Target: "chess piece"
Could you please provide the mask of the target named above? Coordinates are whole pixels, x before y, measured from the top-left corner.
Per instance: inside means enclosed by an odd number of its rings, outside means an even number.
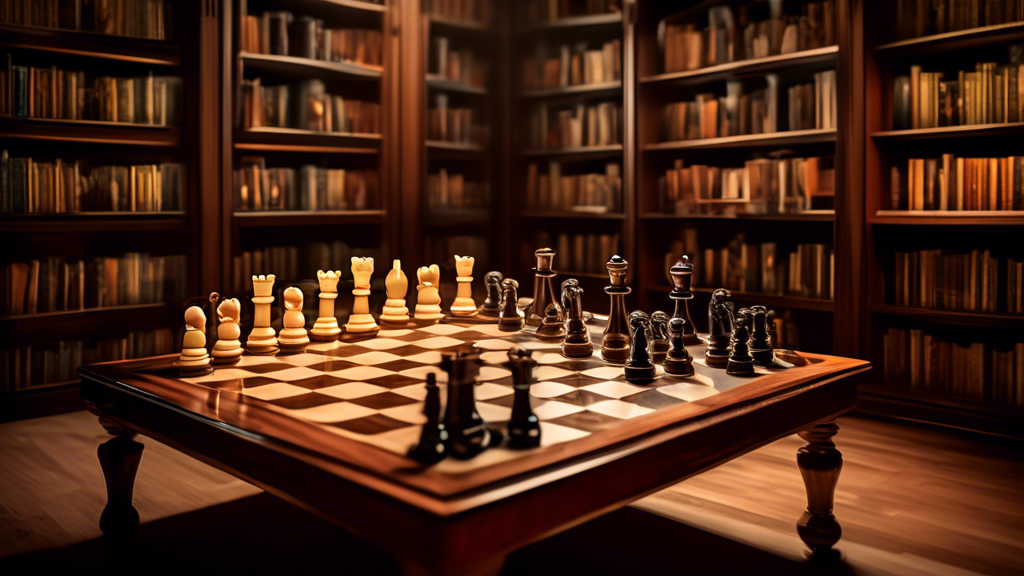
[[[589,330],[585,323],[582,308],[582,297],[583,289],[579,287],[578,281],[572,277],[562,282],[562,292],[561,296],[563,309],[567,315],[565,323],[566,333],[561,347],[563,356],[570,358],[590,358],[593,354],[593,345],[591,341]]]
[[[443,423],[448,435],[446,448],[449,455],[462,460],[473,458],[486,449],[500,442],[502,435],[488,429],[475,406],[475,386],[480,364],[480,354],[471,349],[465,348],[456,351],[443,353],[441,367],[448,375],[446,408]]]
[[[767,310],[764,306],[757,305],[750,308],[751,320],[751,332],[748,346],[750,355],[753,359],[755,364],[762,366],[766,366],[771,365],[774,360],[774,352],[771,344],[769,340],[768,323],[769,314],[774,315]]]
[[[538,362],[532,358],[532,351],[521,349],[517,346],[509,349],[507,353],[509,359],[504,365],[512,371],[514,394],[511,418],[508,427],[509,446],[515,448],[532,448],[540,445],[541,435],[541,430],[537,416],[533,413],[530,401],[530,387],[532,383],[532,373]]]
[[[239,338],[241,333],[239,325],[240,303],[237,299],[226,299],[221,301],[217,309],[217,316],[219,320],[218,331],[218,339],[211,352],[213,364],[217,366],[237,364],[243,352]]]
[[[284,291],[283,300],[285,310],[282,321],[283,327],[278,336],[279,347],[282,353],[294,354],[304,352],[310,341],[305,328],[305,319],[302,311],[303,303],[303,293],[298,287],[289,287]]]
[[[766,322],[768,337],[768,345],[774,350],[781,347],[781,343],[777,335],[777,327],[775,321],[775,314],[774,310],[768,310],[766,317]]]
[[[317,275],[320,290],[319,297],[319,309],[318,316],[309,334],[309,338],[315,341],[328,342],[337,340],[341,332],[335,313],[335,301],[338,297],[337,286],[341,278],[341,271],[329,271],[318,270]]]
[[[669,333],[670,348],[664,361],[664,366],[666,373],[678,376],[690,376],[694,375],[694,369],[692,365],[692,358],[685,347],[685,320],[682,318],[671,318],[668,325]]]
[[[751,316],[751,310],[744,308],[737,313],[731,339],[731,352],[729,356],[727,367],[727,374],[737,376],[749,376],[754,375],[754,359],[749,355],[748,340],[750,336]]]
[[[374,263],[373,258],[367,257],[363,258],[357,257],[351,257],[351,269],[354,279],[354,287],[352,292],[355,297],[351,314],[345,326],[346,333],[361,335],[372,335],[378,332],[379,328],[369,310],[370,278],[374,270]]]
[[[417,302],[414,313],[416,321],[433,324],[437,322],[444,317],[440,307],[441,300],[438,290],[440,275],[439,267],[435,264],[428,267],[420,267],[417,271],[418,284],[417,289]]]
[[[631,346],[628,359],[624,369],[624,374],[627,381],[634,384],[642,384],[649,383],[656,379],[656,368],[652,361],[652,338],[650,320],[647,314],[639,310],[633,312],[629,318],[629,325],[632,331],[631,338]]]
[[[525,321],[523,312],[519,310],[517,305],[518,297],[518,282],[513,279],[509,278],[502,281],[502,307],[500,311],[499,322],[499,330],[509,332],[513,332],[521,330],[525,325]]]
[[[501,284],[503,277],[501,273],[497,271],[491,271],[486,274],[484,280],[487,295],[479,310],[478,316],[482,318],[497,320],[499,318],[502,303],[501,298]]]
[[[255,306],[253,328],[247,340],[246,349],[249,353],[259,355],[276,355],[279,349],[275,330],[271,327],[270,308],[271,304],[274,300],[273,293],[273,287],[276,277],[272,275],[253,275],[252,279],[254,296],[252,300]]]
[[[473,266],[476,260],[472,257],[461,257],[455,254],[456,269],[458,275],[456,279],[458,284],[456,297],[451,306],[450,311],[453,316],[466,317],[476,316],[477,312],[477,307],[472,295]]]
[[[684,255],[668,271],[673,284],[673,289],[668,296],[675,302],[673,318],[680,318],[684,320],[684,341],[686,345],[697,345],[701,343],[696,333],[695,326],[690,316],[689,309],[689,301],[695,297],[691,290],[691,285],[694,268],[688,256]]]
[[[554,303],[549,303],[545,311],[544,319],[540,328],[538,328],[536,335],[539,340],[546,342],[561,342],[565,339],[566,331],[563,320],[559,316],[559,312]]]
[[[385,278],[385,286],[387,294],[387,299],[383,307],[380,317],[381,324],[387,326],[405,326],[410,320],[409,311],[407,307],[405,298],[408,290],[408,277],[402,272],[400,260],[394,259],[392,269]]]
[[[537,263],[534,269],[535,275],[534,281],[533,302],[526,308],[526,324],[533,326],[541,326],[549,304],[554,304],[560,320],[564,320],[564,313],[559,304],[553,286],[553,279],[557,275],[552,269],[553,259],[556,253],[552,248],[542,248],[535,251]]]
[[[668,327],[669,317],[665,312],[657,311],[651,314],[650,319],[652,331],[652,354],[654,363],[659,363],[665,360],[669,347],[669,340]]]
[[[448,437],[444,424],[440,421],[441,413],[440,390],[436,381],[436,374],[432,372],[427,374],[426,387],[426,395],[424,403],[424,414],[428,421],[423,425],[419,442],[410,450],[408,455],[413,459],[425,464],[433,464],[445,458],[446,454],[446,444]]]
[[[734,305],[731,301],[731,294],[728,290],[721,288],[714,291],[709,306],[709,340],[705,355],[707,366],[715,368],[726,368],[728,364],[731,334],[733,330],[734,316]]]
[[[199,306],[191,306],[185,311],[184,318],[186,325],[186,330],[183,340],[182,351],[176,364],[182,376],[190,377],[212,373],[211,360],[206,348],[206,336],[205,332],[206,316]]]
[[[602,358],[605,362],[613,364],[623,364],[628,360],[630,352],[630,335],[625,302],[625,298],[632,290],[625,284],[628,262],[616,254],[606,264],[610,279],[610,285],[605,288],[605,292],[610,296],[611,304],[610,313],[604,332],[601,351]]]

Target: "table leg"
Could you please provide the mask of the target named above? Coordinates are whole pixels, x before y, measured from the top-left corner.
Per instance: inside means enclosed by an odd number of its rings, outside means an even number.
[[[829,552],[841,537],[841,528],[833,513],[835,490],[843,463],[841,453],[836,449],[832,439],[838,431],[838,425],[834,422],[816,424],[807,430],[798,433],[808,444],[798,450],[797,460],[806,489],[808,502],[807,509],[797,523],[797,530],[801,539],[816,554]]]
[[[139,523],[139,515],[133,505],[133,494],[135,478],[140,464],[144,445],[134,440],[134,433],[117,436],[98,447],[98,456],[105,480],[107,492],[107,503],[100,517],[100,527],[107,539],[120,540],[130,539]]]

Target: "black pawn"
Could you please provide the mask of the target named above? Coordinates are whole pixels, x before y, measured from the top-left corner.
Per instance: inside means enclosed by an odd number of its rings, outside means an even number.
[[[502,281],[502,305],[499,315],[499,330],[503,331],[512,332],[520,331],[525,325],[525,319],[524,315],[518,308],[518,282],[510,278]]]
[[[768,366],[772,364],[774,360],[774,354],[767,326],[770,312],[763,306],[758,305],[750,308],[752,320],[751,333],[749,341],[749,352],[755,363],[761,366]]]
[[[559,309],[552,303],[547,306],[544,312],[544,317],[541,325],[536,332],[536,336],[539,340],[547,342],[561,342],[565,339],[566,333],[565,324],[560,316]]]
[[[674,317],[668,323],[670,348],[667,354],[664,362],[664,366],[666,373],[678,376],[690,376],[694,375],[694,369],[692,365],[692,358],[685,347],[685,332],[686,334],[685,320],[680,317]]]
[[[503,277],[501,273],[497,271],[492,271],[485,274],[484,281],[487,295],[479,310],[478,315],[483,318],[494,319],[499,319],[502,302],[501,289],[501,284]]]
[[[652,354],[654,363],[660,363],[664,361],[670,348],[668,328],[669,316],[664,312],[660,311],[656,311],[650,315],[652,334]]]
[[[475,381],[479,371],[479,354],[471,351],[461,350],[453,352],[445,353],[440,367],[448,373],[447,402],[444,419],[444,426],[448,436],[446,445],[448,454],[457,459],[470,459],[500,441],[501,435],[488,430],[475,405]]]
[[[446,454],[446,442],[448,437],[444,424],[440,422],[440,391],[437,385],[435,372],[427,374],[426,389],[427,393],[424,404],[424,413],[428,421],[423,425],[419,443],[410,449],[409,456],[413,459],[426,464],[433,464],[445,458]]]
[[[749,353],[748,343],[751,319],[749,309],[744,308],[738,312],[731,339],[732,349],[727,366],[727,374],[737,376],[749,376],[754,374],[754,362]]]
[[[509,446],[513,448],[532,448],[540,445],[541,437],[541,430],[537,416],[533,413],[530,401],[530,387],[532,383],[532,371],[537,365],[537,361],[532,359],[532,351],[524,350],[515,347],[508,350],[508,361],[505,365],[512,371],[514,393],[511,420],[508,426]]]
[[[654,381],[657,375],[656,368],[652,361],[651,344],[651,332],[650,321],[646,313],[639,311],[634,311],[629,318],[629,324],[631,331],[629,357],[625,365],[624,374],[627,381],[636,384],[645,384]]]

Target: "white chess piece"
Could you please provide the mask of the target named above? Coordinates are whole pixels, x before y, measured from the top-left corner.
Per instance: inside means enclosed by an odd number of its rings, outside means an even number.
[[[197,306],[191,306],[185,312],[184,317],[186,325],[186,330],[183,340],[182,351],[176,364],[184,375],[196,375],[209,373],[211,360],[206,348],[206,337],[205,333],[206,317],[202,309]]]
[[[236,299],[225,299],[218,305],[217,314],[219,319],[218,332],[218,339],[211,352],[214,365],[229,365],[238,362],[243,352],[239,339],[241,332],[238,324],[240,309],[240,302]]]
[[[252,300],[255,306],[254,325],[246,344],[247,351],[253,354],[262,355],[275,355],[278,351],[278,342],[275,331],[271,325],[270,306],[274,299],[273,295],[273,287],[276,277],[272,275],[252,275],[254,296]]]
[[[283,298],[285,309],[283,317],[283,327],[277,338],[282,352],[295,353],[304,352],[310,341],[305,328],[305,319],[302,310],[304,300],[302,291],[296,287],[289,287],[284,291]]]
[[[477,307],[472,295],[473,266],[476,260],[472,257],[461,257],[455,254],[458,287],[456,297],[450,309],[452,315],[466,317],[475,316],[477,313]]]
[[[381,324],[396,326],[400,325],[404,326],[410,319],[405,297],[408,289],[408,277],[402,272],[400,260],[396,259],[393,263],[393,268],[386,277],[385,284],[388,297],[384,305],[380,318]]]
[[[374,269],[373,259],[368,257],[364,258],[352,257],[351,271],[354,277],[354,288],[352,293],[355,297],[352,312],[345,326],[345,331],[352,334],[371,335],[377,332],[379,328],[369,311],[370,279]]]
[[[440,277],[440,271],[438,265],[434,264],[428,267],[424,266],[417,270],[418,283],[417,288],[417,303],[415,309],[415,320],[420,321],[435,323],[444,317],[440,306],[441,300],[438,289]]]
[[[338,297],[337,285],[342,275],[340,271],[327,271],[319,270],[317,274],[320,289],[319,300],[319,314],[310,332],[309,336],[312,340],[326,342],[337,340],[341,330],[335,316],[335,301]]]

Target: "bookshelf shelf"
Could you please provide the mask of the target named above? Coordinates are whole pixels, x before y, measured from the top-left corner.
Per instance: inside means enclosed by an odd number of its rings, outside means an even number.
[[[730,290],[734,300],[741,302],[750,302],[770,306],[775,306],[802,310],[826,312],[833,312],[835,308],[834,300],[755,292],[745,292],[734,290]],[[644,286],[645,289],[652,292],[669,293],[672,289],[667,285],[656,284]],[[716,288],[693,287],[694,292],[705,294],[711,294]]]
[[[874,132],[870,135],[876,142],[937,139],[952,138],[972,138],[992,136],[1024,136],[1024,122],[1012,123],[955,126],[919,129]]]
[[[428,19],[432,32],[436,32],[440,34],[464,34],[469,33],[478,37],[489,30],[489,24],[472,20],[459,19],[434,15],[429,15]]]
[[[833,62],[838,58],[839,46],[828,46],[826,47],[792,53],[761,58],[744,60],[712,66],[690,71],[658,74],[644,77],[640,79],[639,83],[648,85],[659,84],[693,84],[713,81],[723,78],[749,73],[774,71],[786,68]]]
[[[868,222],[872,224],[887,225],[993,225],[1024,226],[1024,211],[909,211],[879,210],[873,216],[869,216]]]
[[[358,80],[375,81],[380,79],[382,75],[382,68],[375,66],[346,62],[337,62],[290,56],[250,53],[243,52],[238,55],[244,68],[262,72],[267,72],[288,77],[297,77],[302,78],[314,75],[334,76],[347,80]]]
[[[581,219],[604,220],[625,220],[627,216],[623,213],[574,211],[546,211],[542,212],[534,211],[527,211],[520,213],[520,218],[535,219]]]
[[[767,221],[798,221],[835,222],[835,213],[830,211],[820,211],[822,212],[773,214],[742,214],[720,215],[694,214],[677,214],[645,213],[640,216],[641,220],[744,220]]]
[[[1024,438],[1024,408],[992,403],[983,403],[928,390],[874,383],[865,383],[858,386],[858,410],[865,412],[917,422],[922,422],[952,428],[979,431],[984,433],[1012,438]]]
[[[766,134],[756,134],[692,140],[656,143],[643,146],[643,152],[678,150],[717,148],[734,148],[752,146],[776,146],[806,144],[826,142],[835,142],[837,135],[837,131],[833,129],[815,129],[811,130],[784,131]]]
[[[32,233],[50,234],[55,232],[55,227],[59,227],[59,232],[133,231],[142,230],[150,231],[163,230],[174,230],[184,228],[186,221],[183,212],[126,213],[122,212],[102,212],[90,213],[76,213],[8,214],[0,216],[0,224],[5,232]]]
[[[560,157],[575,156],[606,157],[621,154],[624,146],[620,145],[593,146],[573,148],[551,149],[540,149],[528,150],[521,152],[521,155],[527,157]]]
[[[5,116],[0,116],[0,138],[13,138],[37,140],[79,142],[93,144],[114,144],[142,146],[178,147],[181,143],[181,129],[177,127],[161,126],[100,121],[28,118]]]
[[[380,152],[377,148],[342,147],[338,146],[307,145],[289,144],[274,144],[250,142],[235,142],[232,147],[237,150],[260,152],[303,153],[334,154],[376,154]]]
[[[89,338],[94,338],[98,335],[144,330],[172,325],[173,317],[177,315],[179,306],[169,303],[156,303],[105,307],[82,310],[0,317],[0,327],[5,345],[21,345],[46,340]]]
[[[529,99],[567,97],[580,95],[593,96],[602,95],[606,93],[619,93],[622,89],[622,83],[618,81],[610,82],[584,84],[566,87],[540,89],[525,91],[519,95],[520,98]]]
[[[879,45],[875,47],[875,52],[888,52],[911,51],[916,52],[948,50],[968,48],[1000,42],[1024,39],[1024,22],[1006,23],[908,39]]]
[[[426,210],[424,217],[424,223],[425,227],[435,227],[462,226],[488,223],[490,219],[490,210],[483,208],[460,209],[454,208],[435,208]]]
[[[179,46],[169,42],[72,30],[54,29],[17,25],[4,23],[0,25],[0,48],[24,49],[143,64],[173,67],[181,66],[181,50]]]
[[[451,80],[439,75],[428,74],[426,77],[426,84],[428,88],[450,92],[455,92],[465,94],[480,95],[482,96],[488,93],[486,88],[467,84],[457,81]]]
[[[477,154],[482,154],[487,151],[486,147],[476,144],[461,143],[433,140],[428,140],[425,144],[428,150],[464,153]]]
[[[368,18],[379,18],[386,12],[386,8],[383,4],[359,0],[290,0],[288,4],[311,13],[320,14],[327,12],[332,12],[340,17],[344,16],[361,20]]]
[[[382,139],[382,134],[325,132],[291,128],[273,127],[257,127],[239,131],[235,139],[235,143],[250,144],[270,144],[282,146],[304,146],[370,148],[380,148]]]
[[[554,20],[527,25],[514,32],[515,35],[521,35],[546,31],[591,27],[604,27],[621,26],[623,21],[621,13],[609,13],[603,14],[569,17]]]
[[[277,211],[237,211],[233,215],[239,227],[244,227],[311,226],[341,224],[366,224],[375,225],[383,222],[386,214],[384,210],[308,211],[294,211],[281,210]]]
[[[1024,316],[1019,315],[997,314],[932,309],[926,308],[885,305],[872,308],[872,312],[878,314],[908,318],[916,321],[947,325],[999,327],[1019,330],[1024,328]]]

